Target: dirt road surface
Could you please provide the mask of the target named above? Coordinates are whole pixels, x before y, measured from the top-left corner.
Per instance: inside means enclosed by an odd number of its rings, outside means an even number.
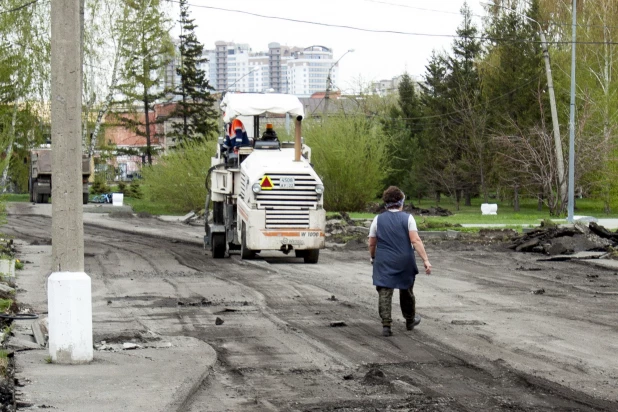
[[[249,262],[235,257],[213,260],[201,247],[85,224],[85,270],[92,278],[95,341],[153,334],[196,337],[216,349],[219,358],[213,372],[185,405],[185,411],[468,411],[618,411],[618,273],[571,262],[538,262],[539,255],[513,253],[500,244],[470,244],[454,241],[426,244],[435,271],[431,276],[419,275],[416,282],[417,310],[424,320],[416,330],[407,332],[395,301],[393,312],[397,321],[391,338],[383,338],[377,311],[377,295],[371,283],[371,268],[366,251],[323,251],[318,265],[304,265],[300,260],[273,253]],[[34,214],[31,204],[13,206],[4,232],[24,241],[22,253],[38,253],[42,273],[48,269],[51,218]],[[126,219],[126,226],[148,225],[163,234],[175,225],[152,219]],[[31,305],[45,308],[45,277],[41,276],[39,300]],[[330,327],[332,321],[344,321],[346,326]],[[216,326],[216,317],[225,323]],[[544,294],[531,293],[544,288]]]

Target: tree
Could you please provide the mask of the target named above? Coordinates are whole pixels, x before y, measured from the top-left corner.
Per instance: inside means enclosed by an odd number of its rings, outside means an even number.
[[[440,160],[448,157],[447,150],[437,142],[446,137],[446,119],[450,104],[448,100],[446,80],[448,72],[447,62],[447,56],[437,53],[434,49],[427,65],[423,80],[419,85],[421,90],[420,97],[423,118],[421,122],[422,126],[422,139],[425,144],[424,153],[425,159],[421,173],[426,184],[435,193],[436,201],[439,202],[441,192],[445,191],[440,176],[433,173],[439,168]]]
[[[325,209],[337,211],[352,211],[363,210],[369,202],[373,201],[383,185],[385,174],[390,164],[390,154],[387,150],[389,137],[385,135],[379,121],[364,115],[353,114],[344,116],[340,115],[327,117],[320,122],[308,121],[303,128],[304,137],[312,149],[312,161],[326,188],[324,195]]]
[[[182,120],[174,124],[171,136],[182,142],[190,140],[201,141],[206,140],[217,130],[217,113],[214,107],[215,99],[209,92],[215,89],[210,86],[204,70],[199,65],[209,62],[203,55],[204,46],[198,41],[195,32],[196,26],[190,16],[186,0],[180,0],[180,20],[181,30],[179,52],[180,50],[180,66],[176,70],[181,82],[173,93],[181,98],[171,116]]]
[[[117,89],[122,95],[123,99],[116,103],[121,103],[130,113],[119,115],[119,121],[124,127],[145,138],[146,142],[145,153],[149,165],[151,165],[153,152],[152,141],[157,135],[155,127],[157,120],[151,117],[151,112],[154,108],[154,104],[166,94],[161,84],[162,72],[171,59],[172,48],[169,34],[167,28],[169,21],[162,9],[161,0],[125,0],[128,9],[124,17],[124,23],[127,30],[126,40],[121,46],[122,57],[125,61],[121,71],[122,82],[118,84]],[[134,105],[139,104],[139,114]]]
[[[607,0],[593,0],[589,6],[578,12],[584,27],[579,29],[579,37],[585,41],[599,41],[603,44],[578,49],[579,64],[582,69],[578,71],[578,104],[576,175],[578,186],[585,191],[589,187],[600,196],[604,203],[605,212],[609,213],[615,201],[615,195],[618,189],[615,172],[617,163],[618,143],[617,129],[618,115],[618,78],[615,73],[618,62],[618,56],[612,45],[618,38],[616,27],[618,23],[618,3]]]
[[[4,155],[1,170],[0,183],[3,192],[7,190],[9,181],[16,181],[17,172],[11,176],[11,170],[23,168],[23,162],[13,159],[23,159],[27,150],[34,145],[42,130],[42,122],[33,116],[33,112],[44,116],[49,100],[49,67],[50,63],[49,4],[36,4],[0,14],[0,126],[1,144]],[[15,0],[6,0],[9,10],[24,5]],[[38,108],[34,110],[32,101],[38,99]],[[21,183],[26,183],[23,178]]]
[[[425,158],[423,154],[423,144],[420,139],[422,130],[420,120],[421,114],[421,103],[416,84],[407,73],[403,73],[398,88],[398,96],[397,105],[391,107],[389,116],[384,123],[385,131],[390,137],[388,150],[392,157],[391,168],[387,176],[385,186],[396,185],[409,195],[420,199],[424,195],[425,187],[425,181],[422,175],[422,163]]]
[[[84,106],[85,116],[83,130],[83,141],[88,156],[92,158],[105,119],[113,102],[119,80],[120,70],[124,63],[122,50],[128,31],[128,15],[130,8],[125,0],[86,0],[86,17],[84,41]],[[92,125],[90,119],[90,114],[93,110],[97,114]]]
[[[458,208],[462,192],[465,196],[466,205],[470,205],[472,195],[477,192],[479,185],[487,198],[486,178],[491,158],[487,153],[489,149],[488,138],[486,131],[486,109],[482,98],[480,77],[477,65],[481,57],[481,45],[478,39],[478,30],[472,22],[472,16],[470,8],[465,2],[461,12],[463,20],[457,31],[458,37],[453,41],[452,54],[444,59],[444,66],[435,57],[429,69],[436,71],[436,75],[443,75],[444,90],[440,87],[440,98],[436,99],[426,92],[423,99],[442,105],[437,109],[444,112],[426,116],[437,122],[435,137],[438,146],[434,146],[433,156],[424,173],[434,177],[440,188],[454,195]],[[434,91],[431,85],[425,85],[427,91]],[[438,79],[432,79],[434,86]]]
[[[499,7],[489,8],[489,16],[485,31],[486,36],[491,39],[504,38],[518,41],[490,41],[487,47],[487,53],[480,66],[483,76],[483,91],[486,98],[491,101],[499,100],[500,104],[491,105],[489,109],[491,116],[491,128],[498,133],[514,132],[512,124],[519,128],[528,128],[538,124],[539,118],[538,101],[535,86],[540,82],[542,89],[547,88],[540,44],[535,41],[538,37],[536,24],[525,18],[524,12],[534,19],[538,19],[538,1],[534,0],[529,10],[519,12],[520,1],[516,0],[509,3],[509,9]]]
[[[539,126],[550,123],[549,111],[543,107],[549,107],[546,95],[547,83],[542,57],[541,45],[536,41],[538,26],[529,19],[540,20],[537,0],[533,0],[528,8],[520,0],[514,0],[505,8],[497,3],[487,9],[489,14],[485,31],[487,37],[491,39],[503,38],[512,39],[517,41],[503,41],[491,40],[488,45],[486,54],[480,66],[482,74],[483,94],[487,101],[498,103],[488,105],[488,127],[493,138],[501,142],[509,136],[519,135],[528,130],[530,139],[537,139],[545,134],[539,134]],[[499,156],[494,158],[499,167],[494,168],[496,172],[494,178],[513,195],[513,206],[518,211],[520,189],[527,187],[532,190],[528,184],[528,175],[521,173],[521,168],[506,167],[506,163],[500,164],[504,157]],[[499,150],[507,150],[508,146],[501,144]],[[532,192],[536,194],[540,192],[538,187]],[[560,168],[551,168],[558,172]],[[536,144],[537,147],[546,147],[541,145]],[[514,156],[515,152],[507,155]],[[520,150],[519,154],[526,153]]]

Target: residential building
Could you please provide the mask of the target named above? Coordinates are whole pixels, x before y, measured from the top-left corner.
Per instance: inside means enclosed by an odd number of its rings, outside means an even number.
[[[386,79],[382,80],[372,83],[371,92],[380,96],[385,96],[393,93],[397,93],[400,81],[402,76],[396,76],[390,79]]]
[[[326,91],[328,75],[330,71],[332,91],[338,89],[339,68],[334,59],[333,50],[325,46],[315,45],[303,48],[284,46],[276,42],[269,43],[267,51],[254,52],[248,44],[220,41],[216,41],[214,50],[204,50],[203,55],[208,61],[199,67],[206,72],[210,85],[218,92],[230,91],[245,92],[266,92],[289,93],[301,97],[308,97],[317,92]],[[168,90],[176,87],[181,80],[175,71],[180,64],[180,58],[178,57],[169,63],[165,71],[163,86]],[[178,40],[174,43],[179,46]],[[172,99],[171,94],[168,99]]]
[[[334,65],[333,53],[332,49],[322,46],[312,46],[304,48],[285,46],[275,42],[269,43],[267,51],[254,52],[248,44],[220,41],[216,41],[214,50],[205,50],[204,55],[209,61],[204,67],[208,74],[210,84],[219,92],[229,91],[246,92],[269,92],[288,93],[303,97],[308,97],[317,92],[324,91],[327,86],[327,79],[330,70],[333,89],[337,89],[338,71],[338,65]]]
[[[300,97],[309,97],[315,93],[326,91],[329,73],[331,77],[331,90],[337,91],[338,69],[338,64],[334,64],[332,49],[322,46],[315,45],[306,48],[294,54],[292,59],[287,60],[289,85],[288,93],[296,95]]]

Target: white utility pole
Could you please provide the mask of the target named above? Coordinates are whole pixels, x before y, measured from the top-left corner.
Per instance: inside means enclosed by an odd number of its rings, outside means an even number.
[[[575,155],[575,146],[574,142],[575,138],[575,97],[576,75],[576,44],[577,10],[577,4],[576,0],[573,0],[572,5],[572,34],[571,79],[570,106],[570,117],[569,126],[570,130],[569,149],[568,191],[568,215],[567,219],[569,223],[574,223],[574,179],[575,163],[574,159]]]
[[[93,358],[91,280],[84,272],[82,156],[81,127],[82,85],[82,0],[52,0],[51,5],[51,75],[52,185],[52,273],[48,279],[49,347],[50,355],[53,362],[70,364],[90,362]]]

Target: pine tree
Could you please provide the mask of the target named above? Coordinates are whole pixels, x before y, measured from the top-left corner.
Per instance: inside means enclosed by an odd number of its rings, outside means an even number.
[[[216,131],[217,125],[216,121],[217,113],[214,107],[215,99],[209,92],[215,89],[210,86],[204,70],[198,66],[209,61],[203,55],[204,46],[198,41],[195,32],[196,25],[190,17],[186,0],[180,0],[180,22],[182,33],[180,37],[180,55],[181,63],[176,72],[180,77],[180,82],[173,94],[181,98],[172,116],[182,120],[174,124],[172,135],[181,142],[190,140],[197,141],[207,140]]]
[[[393,110],[393,114],[398,114],[400,120],[399,125],[398,138],[393,140],[393,151],[395,158],[393,171],[398,177],[398,184],[406,194],[419,199],[424,195],[425,185],[421,173],[422,163],[425,158],[422,153],[423,145],[420,139],[422,132],[420,120],[421,114],[421,104],[416,85],[408,73],[403,73],[398,89],[398,102],[399,108]]]
[[[488,38],[506,38],[520,41],[502,41],[489,44],[483,68],[484,74],[483,78],[484,92],[488,100],[499,102],[489,107],[492,117],[491,128],[496,131],[513,132],[511,125],[520,128],[527,128],[538,123],[541,111],[538,106],[539,91],[546,88],[546,79],[540,43],[532,40],[538,39],[538,28],[535,23],[527,19],[523,13],[518,11],[520,1],[514,0],[509,9],[489,7],[490,15],[485,31]],[[528,16],[538,20],[538,0],[533,0],[527,11]],[[546,122],[550,124],[549,110],[546,110]]]
[[[522,1],[514,0],[508,8],[492,6],[488,7],[489,16],[485,30],[488,38],[506,38],[520,41],[493,41],[488,46],[485,58],[481,65],[483,73],[484,94],[488,101],[493,102],[487,107],[490,115],[488,126],[498,142],[504,142],[507,136],[518,135],[523,131],[530,138],[534,138],[535,134],[528,131],[543,124],[551,124],[549,105],[545,91],[547,84],[542,55],[541,45],[538,41],[538,25],[529,19],[540,20],[537,0],[532,0],[527,9],[521,11]],[[521,189],[527,189],[535,193],[542,191],[526,174],[522,173],[520,167],[514,167],[510,160],[514,154],[508,145],[501,143],[495,161],[495,179],[504,187],[512,190],[514,211],[519,211],[519,198]]]
[[[478,30],[476,26],[472,21],[472,13],[467,3],[464,3],[461,12],[463,21],[456,31],[457,35],[453,43],[452,50],[452,55],[448,60],[448,65],[450,70],[450,74],[448,78],[450,88],[456,96],[457,93],[472,93],[476,96],[480,91],[480,79],[476,64],[481,55],[482,50],[480,40],[477,38],[478,34]]]
[[[433,51],[426,68],[426,72],[420,85],[421,93],[420,99],[426,116],[434,116],[446,113],[448,109],[447,104],[445,100],[447,88],[445,83],[448,72],[448,68],[446,62],[446,57]]]
[[[482,49],[476,25],[472,21],[472,12],[465,2],[460,12],[464,20],[457,30],[458,37],[453,41],[452,54],[447,60],[448,72],[445,79],[447,100],[449,104],[447,113],[444,117],[442,126],[441,143],[443,157],[437,167],[442,169],[442,184],[456,199],[458,208],[462,193],[465,197],[465,204],[469,206],[473,196],[481,186],[486,198],[487,196],[486,180],[487,174],[487,165],[490,159],[487,153],[488,148],[486,130],[487,113],[482,101],[481,80],[477,65],[482,56]]]
[[[444,136],[445,127],[448,123],[448,114],[451,104],[448,98],[448,91],[446,81],[449,71],[447,64],[447,57],[434,51],[429,59],[423,79],[420,85],[421,92],[420,97],[423,119],[421,124],[423,129],[421,138],[424,143],[423,161],[421,175],[427,188],[431,188],[435,195],[437,201],[439,201],[441,192],[446,192],[441,173],[444,163],[442,159],[450,158],[449,145],[444,146],[440,142],[448,139]]]
[[[156,120],[150,118],[150,113],[154,108],[154,104],[166,94],[160,85],[162,72],[170,60],[171,52],[171,42],[166,27],[168,20],[163,12],[160,0],[125,0],[129,10],[125,17],[127,21],[126,27],[128,31],[125,42],[122,46],[122,51],[125,63],[121,70],[122,81],[117,88],[124,98],[120,103],[131,108],[130,113],[119,116],[119,121],[123,126],[146,139],[145,153],[149,165],[152,165],[152,139],[158,136],[155,128]],[[140,107],[140,113],[133,109],[137,103]]]

